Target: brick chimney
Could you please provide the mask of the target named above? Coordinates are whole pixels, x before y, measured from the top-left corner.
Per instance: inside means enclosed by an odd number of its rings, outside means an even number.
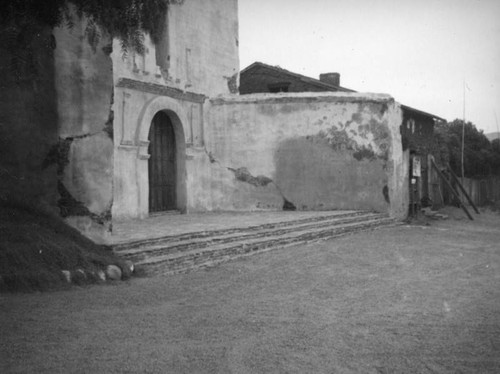
[[[319,79],[322,82],[335,86],[340,86],[340,75],[339,73],[331,72],[333,73],[328,73],[320,74]]]

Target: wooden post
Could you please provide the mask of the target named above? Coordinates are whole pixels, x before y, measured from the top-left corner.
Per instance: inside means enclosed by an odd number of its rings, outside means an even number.
[[[459,180],[455,174],[452,170],[449,164],[447,166],[450,173],[452,177],[457,184],[464,195],[477,214],[480,214],[479,210],[473,202],[472,200]]]
[[[438,174],[448,187],[453,194],[458,200],[462,208],[470,220],[474,220],[473,218],[465,206],[462,202],[457,192],[446,178],[441,172],[433,160],[432,164]]]
[[[427,161],[427,183],[428,197],[434,206],[435,202],[436,197],[435,197],[433,185],[432,180],[432,173],[431,160],[433,156],[429,154],[428,153],[426,163]]]

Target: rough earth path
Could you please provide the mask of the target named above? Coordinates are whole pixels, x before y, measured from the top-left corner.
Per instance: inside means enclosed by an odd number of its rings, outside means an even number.
[[[0,373],[348,373],[499,373],[500,366],[500,215],[483,214],[476,221],[456,220],[435,223],[431,226],[398,226],[317,243],[291,247],[233,261],[211,269],[184,274],[135,279],[125,282],[61,292],[0,296]]]

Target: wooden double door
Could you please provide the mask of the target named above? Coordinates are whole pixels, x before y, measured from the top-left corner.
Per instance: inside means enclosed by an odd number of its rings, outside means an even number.
[[[159,112],[153,118],[149,134],[149,146],[148,150],[150,157],[148,162],[149,178],[149,212],[156,212],[167,211],[177,209],[177,202],[176,189],[177,185],[176,148],[175,134],[173,124],[167,113]]]

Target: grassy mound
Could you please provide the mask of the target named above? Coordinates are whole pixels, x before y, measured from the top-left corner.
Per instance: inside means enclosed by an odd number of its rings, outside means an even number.
[[[28,292],[70,287],[62,271],[66,270],[71,273],[72,282],[78,284],[94,283],[100,280],[98,274],[99,270],[105,270],[107,265],[114,264],[120,267],[125,275],[130,275],[126,272],[127,267],[123,261],[115,256],[108,247],[96,244],[65,223],[62,219],[48,209],[38,206],[29,206],[11,202],[0,201],[0,292],[14,292],[19,291]]]

